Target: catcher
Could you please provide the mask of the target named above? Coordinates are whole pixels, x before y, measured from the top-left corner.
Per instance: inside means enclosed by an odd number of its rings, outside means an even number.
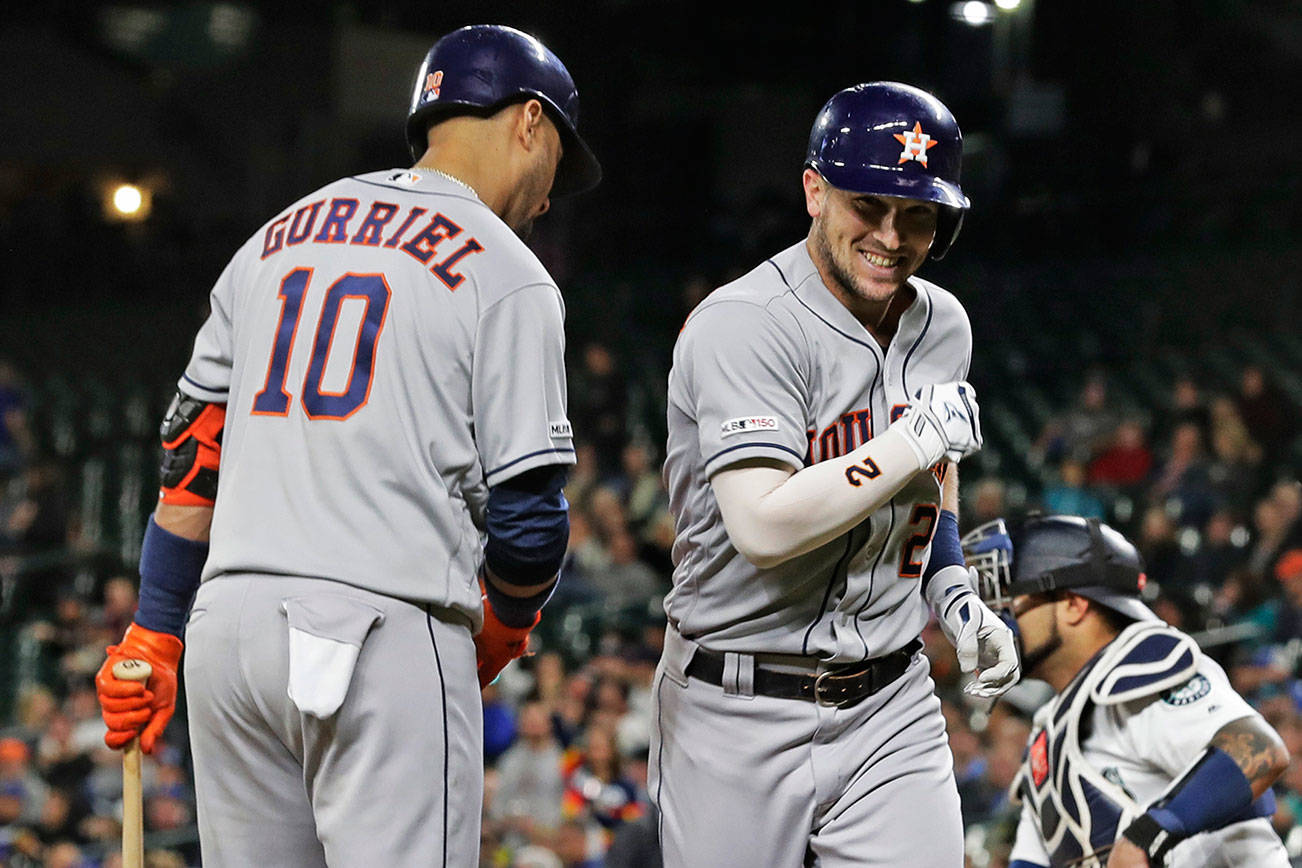
[[[1288,868],[1288,855],[1267,820],[1275,808],[1270,786],[1289,763],[1281,738],[1231,686],[1219,664],[1202,654],[1193,639],[1162,622],[1138,597],[1146,579],[1138,551],[1120,533],[1094,519],[1036,515],[1009,534],[1002,519],[980,526],[963,538],[964,553],[984,600],[1017,626],[1024,673],[1051,684],[1057,695],[1035,713],[1028,750],[1011,792],[1022,808],[1009,868],[1169,866]]]

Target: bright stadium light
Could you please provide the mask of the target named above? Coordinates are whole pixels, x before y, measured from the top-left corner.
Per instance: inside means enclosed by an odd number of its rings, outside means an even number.
[[[995,0],[995,5],[1000,9],[1004,11],[1013,11],[1017,9],[1021,6],[1021,0]]]
[[[139,212],[143,204],[144,198],[140,188],[130,184],[121,184],[113,192],[113,206],[122,217],[132,217]]]
[[[105,219],[111,222],[140,222],[148,218],[151,210],[153,192],[150,187],[142,184],[119,181],[109,181],[102,186],[102,206]]]
[[[951,13],[954,18],[972,27],[978,27],[989,24],[993,19],[993,8],[987,3],[982,0],[966,0],[966,2],[955,3],[951,8]]]

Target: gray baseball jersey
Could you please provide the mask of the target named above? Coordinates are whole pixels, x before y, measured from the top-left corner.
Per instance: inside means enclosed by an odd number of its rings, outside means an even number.
[[[966,378],[972,347],[970,325],[961,304],[944,289],[916,277],[909,280],[917,298],[901,317],[896,334],[885,351],[824,285],[802,241],[710,295],[690,316],[676,344],[668,392],[668,442],[665,470],[676,527],[674,586],[664,605],[671,621],[684,636],[717,651],[808,655],[839,662],[876,657],[902,647],[918,636],[929,614],[918,588],[939,509],[941,487],[934,473],[919,473],[886,504],[850,532],[814,550],[768,569],[756,568],[732,547],[709,481],[713,473],[743,459],[769,458],[798,469],[851,451],[885,430],[921,386]]]
[[[339,180],[291,206],[246,242],[222,274],[211,294],[211,310],[179,388],[193,397],[227,404],[220,483],[204,580],[226,573],[255,572],[328,578],[395,597],[462,610],[477,624],[481,614],[477,575],[487,487],[539,465],[574,463],[566,405],[562,298],[552,279],[526,245],[468,189],[433,172],[396,169]]]

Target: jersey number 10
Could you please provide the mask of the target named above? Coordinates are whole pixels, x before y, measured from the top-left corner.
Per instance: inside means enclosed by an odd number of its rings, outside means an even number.
[[[310,419],[346,419],[367,403],[372,380],[378,339],[384,324],[391,291],[382,274],[358,274],[348,273],[328,287],[316,329],[311,357],[300,398],[305,412]],[[254,399],[252,411],[254,415],[287,416],[292,398],[285,388],[290,358],[308,287],[313,275],[313,268],[297,268],[282,278],[278,295],[281,300],[281,310],[264,386]],[[353,348],[351,366],[343,391],[324,390],[322,380],[333,343],[343,300],[351,298],[364,300],[365,310]]]

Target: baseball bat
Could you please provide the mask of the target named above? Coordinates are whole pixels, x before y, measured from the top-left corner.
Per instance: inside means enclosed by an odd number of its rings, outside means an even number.
[[[124,868],[144,868],[142,787],[141,770],[141,750],[138,737],[131,740],[123,751],[123,806],[122,851]],[[152,667],[148,662],[136,659],[128,659],[117,662],[112,670],[114,677],[120,680],[145,682],[152,674]]]

